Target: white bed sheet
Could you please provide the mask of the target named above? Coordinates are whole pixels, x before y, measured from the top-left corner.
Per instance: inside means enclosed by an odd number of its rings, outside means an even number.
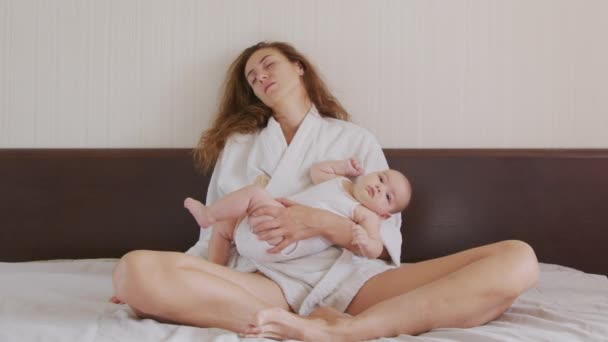
[[[207,329],[159,323],[148,319],[138,320],[126,306],[107,303],[107,299],[112,295],[111,273],[116,259],[96,259],[92,260],[73,260],[18,263],[0,263],[0,341],[218,341],[273,341],[261,339],[240,339],[236,334],[220,329]],[[523,294],[506,313],[496,320],[486,325],[470,329],[439,329],[417,336],[401,336],[381,341],[565,341],[608,341],[608,281],[606,276],[589,274],[557,265],[541,264],[541,276],[538,286]]]

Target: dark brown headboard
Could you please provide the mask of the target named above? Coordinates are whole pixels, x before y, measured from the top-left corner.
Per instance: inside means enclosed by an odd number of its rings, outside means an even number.
[[[608,274],[608,267],[604,251],[608,236],[608,150],[463,150],[387,149],[386,153],[390,166],[406,173],[413,184],[414,194],[412,204],[404,213],[404,238],[403,261],[410,262],[444,255],[468,248],[505,239],[523,239],[535,248],[540,261],[565,265],[593,273]],[[0,261],[20,261],[45,259],[118,257],[133,249],[185,250],[197,240],[200,231],[181,203],[186,196],[204,197],[209,178],[195,173],[189,149],[0,149]]]

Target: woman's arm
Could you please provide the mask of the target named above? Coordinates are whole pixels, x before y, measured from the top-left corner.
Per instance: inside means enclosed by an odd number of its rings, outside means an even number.
[[[358,252],[358,246],[352,245],[352,227],[354,222],[347,218],[325,210],[301,205],[286,199],[278,199],[285,206],[284,208],[268,206],[259,208],[250,214],[254,216],[267,215],[275,218],[264,222],[253,227],[253,231],[263,240],[268,240],[281,236],[285,239],[269,251],[272,253],[278,253],[294,242],[316,236],[321,236],[334,244],[342,247],[354,252]],[[388,253],[384,249],[380,258],[388,260]]]

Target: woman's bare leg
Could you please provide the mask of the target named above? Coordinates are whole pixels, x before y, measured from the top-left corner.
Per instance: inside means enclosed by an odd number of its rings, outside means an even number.
[[[210,263],[202,259],[181,253],[145,251],[135,251],[127,254],[120,260],[113,272],[113,281],[116,297],[130,305],[138,315],[166,321],[202,327],[217,327],[239,332],[244,332],[255,313],[265,308],[277,306],[289,311],[288,306],[279,287],[272,281],[259,274],[238,272],[223,266]]]
[[[502,314],[519,295],[536,283],[538,276],[538,264],[533,250],[525,243],[518,241],[507,241],[480,247],[448,256],[398,268],[378,275],[366,283],[347,309],[347,313],[356,314],[354,318],[341,318],[332,323],[318,319],[304,319],[277,308],[261,310],[252,323],[257,327],[248,329],[248,333],[306,340],[325,339],[335,341],[362,340],[406,334],[419,334],[438,327],[471,327],[484,324]]]

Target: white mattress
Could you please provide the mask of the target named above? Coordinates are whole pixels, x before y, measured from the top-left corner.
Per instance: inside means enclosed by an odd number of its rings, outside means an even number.
[[[126,306],[107,303],[108,298],[112,295],[111,272],[116,260],[91,260],[48,261],[21,263],[0,263],[0,341],[237,341],[241,340],[260,341],[264,339],[240,339],[236,334],[220,329],[207,329],[159,323],[150,319],[138,320]],[[537,287],[522,295],[510,309],[497,320],[483,326],[470,329],[438,329],[419,336],[400,336],[382,341],[608,341],[608,279],[604,276],[589,274],[557,265],[541,264],[541,278]]]

